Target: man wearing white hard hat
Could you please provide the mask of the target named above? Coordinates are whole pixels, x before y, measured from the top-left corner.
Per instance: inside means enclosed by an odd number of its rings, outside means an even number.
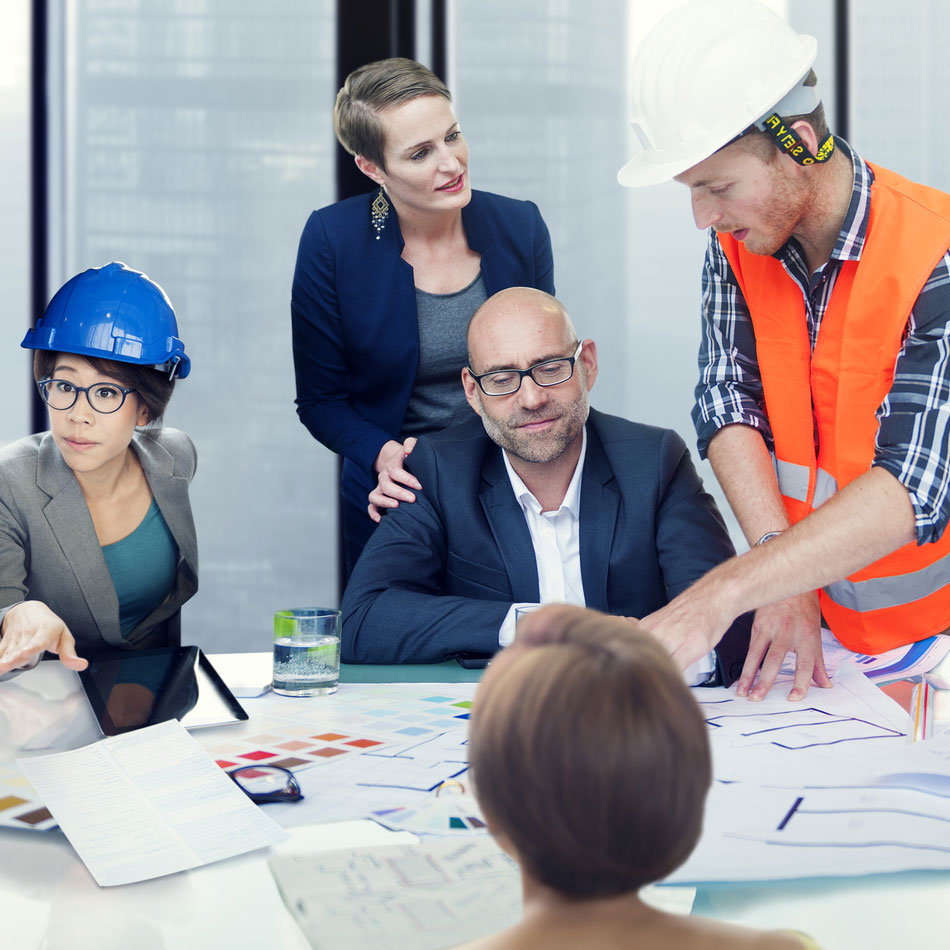
[[[817,46],[755,0],[692,0],[663,17],[637,50],[633,73],[633,124],[643,148],[617,175],[622,185],[641,186],[673,179],[689,187],[696,226],[710,230],[702,284],[703,333],[694,417],[701,455],[708,456],[752,549],[720,566],[644,622],[684,665],[707,651],[737,614],[757,608],[753,638],[737,692],[757,700],[769,691],[787,651],[798,654],[791,699],[801,699],[811,683],[828,687],[820,643],[821,618],[848,649],[876,654],[942,633],[950,626],[950,479],[946,409],[950,393],[950,196],[865,162],[842,140],[829,135],[812,71]]]

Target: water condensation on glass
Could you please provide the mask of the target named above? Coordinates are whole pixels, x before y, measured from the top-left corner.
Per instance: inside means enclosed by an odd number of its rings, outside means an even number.
[[[288,682],[335,679],[339,676],[339,664],[333,662],[334,654],[338,654],[340,641],[327,638],[325,643],[312,645],[308,644],[296,644],[291,640],[275,641],[274,679]]]

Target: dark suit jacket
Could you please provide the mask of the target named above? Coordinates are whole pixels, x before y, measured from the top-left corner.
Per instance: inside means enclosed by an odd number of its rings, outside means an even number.
[[[419,350],[415,287],[412,267],[400,257],[404,243],[393,211],[378,239],[369,217],[374,192],[335,203],[311,214],[301,236],[293,284],[291,307],[298,415],[315,439],[344,457],[342,484],[344,497],[362,511],[377,479],[371,468],[380,448],[388,440],[398,438],[418,366]],[[479,252],[487,294],[514,286],[530,286],[554,294],[553,264],[549,233],[535,204],[473,190],[471,202],[461,213],[469,248]]]
[[[498,650],[498,630],[513,602],[538,602],[539,584],[535,556],[525,518],[511,488],[500,449],[486,435],[480,419],[422,438],[407,462],[424,487],[416,501],[389,512],[374,533],[352,575],[343,599],[343,661],[369,663],[438,662],[454,656],[491,655]],[[581,570],[587,606],[618,615],[643,617],[658,609],[735,551],[713,499],[705,492],[682,439],[672,431],[634,423],[592,410],[588,424],[588,446],[581,486],[580,519]],[[717,647],[720,675],[726,684],[737,678],[747,651],[751,621],[747,615],[736,622]]]

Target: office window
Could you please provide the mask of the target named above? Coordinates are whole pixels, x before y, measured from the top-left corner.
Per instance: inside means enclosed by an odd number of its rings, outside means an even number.
[[[565,303],[580,333],[597,341],[600,370],[591,398],[592,406],[643,422],[676,429],[691,446],[695,439],[689,415],[696,372],[699,284],[704,238],[692,225],[688,195],[676,184],[633,190],[620,187],[615,175],[635,149],[629,118],[628,74],[633,50],[655,21],[676,2],[644,4],[622,0],[533,0],[513,7],[502,0],[485,0],[477,4],[456,4],[453,34],[457,67],[454,78],[460,121],[470,143],[473,186],[536,201],[551,231],[558,297]],[[708,489],[716,491],[716,481],[708,469],[703,473]]]
[[[623,2],[591,3],[580,0],[534,0],[513,5],[502,0],[482,0],[478,3],[455,3],[452,26],[453,76],[458,116],[470,146],[472,187],[536,201],[552,234],[557,292],[573,317],[579,333],[600,342],[601,372],[594,401],[599,408],[621,412],[625,404],[629,301],[626,273],[629,261],[627,196],[615,180],[627,152],[627,95],[625,90],[627,9]]]
[[[31,322],[30,307],[30,124],[29,65],[30,33],[29,3],[6,3],[0,9],[0,182],[0,222],[0,302],[3,332],[0,352],[0,446],[27,434],[30,430],[29,406],[30,354],[18,346]]]
[[[950,8],[934,0],[920,0],[907,4],[875,3],[872,11],[856,3],[851,3],[851,80],[852,142],[863,156],[916,181],[950,191],[950,168],[947,161],[950,137],[946,121],[946,97],[950,82],[950,59],[946,54],[946,41],[950,33]]]
[[[63,112],[53,118],[62,143],[55,165],[63,221],[53,232],[54,284],[84,268],[119,258],[162,284],[176,308],[183,340],[193,361],[191,375],[179,384],[166,416],[166,424],[187,430],[198,447],[199,465],[191,493],[200,547],[200,591],[183,612],[183,639],[209,650],[268,649],[274,609],[336,602],[336,459],[314,441],[296,418],[289,313],[290,290],[298,237],[310,211],[334,199],[332,111],[335,5],[329,0],[283,0],[278,5],[242,0],[75,0],[66,4],[61,30]]]
[[[657,20],[683,0],[533,0],[512,5],[499,0],[455,4],[452,36],[457,67],[452,78],[460,122],[470,142],[473,186],[537,201],[552,233],[557,291],[581,332],[599,343],[600,372],[591,399],[593,406],[640,421],[677,430],[691,448],[696,440],[690,416],[697,373],[696,358],[699,342],[700,277],[706,236],[694,227],[687,190],[675,183],[640,189],[623,189],[615,176],[636,148],[630,125],[628,77],[633,51]],[[816,35],[821,46],[818,69],[828,69],[827,93],[832,92],[831,5],[818,0],[773,0],[770,5],[800,30]],[[708,490],[715,495],[737,545],[744,546],[741,532],[707,462],[698,466]]]

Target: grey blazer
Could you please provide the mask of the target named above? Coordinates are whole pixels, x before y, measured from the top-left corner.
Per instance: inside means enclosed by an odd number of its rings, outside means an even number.
[[[29,436],[0,449],[0,623],[9,608],[25,600],[40,600],[61,617],[76,639],[77,653],[85,658],[111,649],[161,647],[177,636],[177,611],[198,589],[198,563],[196,535],[187,489],[196,467],[196,451],[189,437],[179,430],[164,428],[154,437],[134,434],[133,444],[155,500],[177,544],[180,558],[175,586],[169,596],[124,639],[120,632],[118,599],[81,489],[49,432]]]

